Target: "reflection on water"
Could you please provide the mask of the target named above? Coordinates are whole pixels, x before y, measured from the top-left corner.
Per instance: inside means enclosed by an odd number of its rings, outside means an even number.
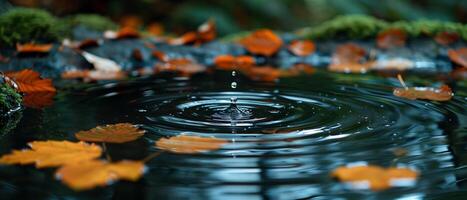
[[[149,132],[144,138],[127,144],[109,145],[109,151],[113,159],[140,159],[158,150],[153,144],[158,138],[188,132],[194,135],[213,136],[226,139],[232,142],[217,151],[193,155],[163,153],[148,163],[149,171],[141,181],[135,183],[119,182],[111,186],[81,193],[75,193],[53,179],[52,170],[39,171],[32,167],[0,166],[0,194],[6,198],[135,198],[246,199],[297,199],[315,197],[322,199],[347,198],[389,198],[458,197],[466,194],[466,129],[466,98],[458,94],[450,102],[412,101],[392,96],[392,87],[398,86],[397,80],[372,77],[363,78],[349,82],[349,75],[318,74],[313,76],[284,79],[277,84],[249,82],[237,74],[235,90],[231,88],[232,76],[228,73],[217,73],[213,75],[194,76],[192,80],[163,77],[87,86],[83,89],[62,92],[54,106],[43,110],[25,110],[17,128],[1,138],[0,152],[4,154],[15,148],[23,148],[28,141],[51,139],[73,139],[73,133],[100,125],[122,122],[141,124]],[[330,178],[329,173],[337,167],[355,162],[363,162],[384,166],[403,166],[413,168],[420,172],[421,176],[414,186],[395,188],[380,192],[365,190],[351,190]],[[406,149],[407,155],[398,157],[393,153],[398,149]],[[231,99],[238,98],[233,109]]]

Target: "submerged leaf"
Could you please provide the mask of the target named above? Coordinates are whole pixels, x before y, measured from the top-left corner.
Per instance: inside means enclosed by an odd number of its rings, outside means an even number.
[[[219,149],[224,145],[228,143],[228,141],[224,139],[217,138],[211,137],[203,137],[183,135],[174,136],[169,138],[162,138],[156,141],[155,145],[160,149],[172,152],[174,153],[189,154],[199,153],[207,151],[211,151]]]
[[[53,46],[52,44],[39,44],[29,43],[27,44],[17,44],[16,47],[18,53],[26,54],[33,53],[49,53]]]
[[[100,157],[102,151],[100,147],[95,145],[82,142],[58,141],[34,141],[27,144],[32,148],[29,150],[13,150],[11,154],[3,155],[0,159],[0,164],[22,164],[22,165],[35,163],[37,168],[51,167],[55,167],[63,165],[68,164],[91,160]]]
[[[271,56],[274,54],[279,50],[282,45],[282,39],[278,36],[272,31],[267,29],[261,29],[252,33],[241,40],[240,43],[241,44],[251,53],[266,56]]]
[[[94,128],[87,131],[81,131],[75,134],[76,138],[82,141],[93,142],[123,143],[128,142],[135,140],[144,135],[145,131],[139,129],[135,126],[129,123],[118,123],[120,124],[107,125]]]
[[[66,165],[58,169],[56,173],[56,177],[71,188],[75,190],[85,190],[94,188],[98,186],[105,186],[118,180],[122,180],[135,181],[139,179],[145,171],[145,167],[143,162],[139,161],[126,161],[126,160],[114,163],[109,163],[105,161],[97,160],[93,160],[84,162]]]
[[[369,165],[367,166],[339,167],[332,172],[330,176],[334,177],[343,182],[347,182],[352,183],[353,186],[357,186],[363,183],[368,185],[370,189],[377,191],[387,189],[395,185],[392,183],[399,180],[410,181],[414,182],[418,176],[417,172],[407,168],[393,168],[393,167],[385,169],[381,167]]]
[[[387,30],[379,33],[376,40],[377,40],[377,46],[380,48],[386,49],[391,48],[404,46],[407,38],[406,34],[403,30],[397,29],[389,29]]]
[[[456,50],[454,50],[452,49],[448,51],[448,55],[451,61],[465,68],[467,68],[467,47],[462,47],[464,48],[460,48]]]
[[[315,52],[316,48],[314,43],[312,41],[306,40],[295,40],[291,42],[289,46],[289,51],[298,56],[307,56]]]

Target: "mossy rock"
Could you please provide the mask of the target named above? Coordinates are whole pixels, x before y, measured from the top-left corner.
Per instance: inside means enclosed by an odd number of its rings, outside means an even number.
[[[37,9],[29,8],[14,8],[0,15],[0,43],[4,45],[11,46],[17,43],[23,43],[35,41],[42,42],[51,42],[55,41],[61,37],[60,30],[61,27],[57,26],[57,19],[50,14],[46,11]]]
[[[5,83],[1,83],[0,86],[0,116],[2,116],[6,115],[16,108],[18,108],[21,104],[22,100],[22,96],[14,89],[7,84]]]
[[[325,22],[317,26],[310,28],[303,33],[304,36],[311,39],[343,38],[350,38],[355,39],[366,38],[371,37],[375,35],[380,31],[388,26],[387,22],[377,19],[373,17],[362,15],[347,15],[345,16],[339,16],[331,20]]]
[[[93,14],[79,14],[74,16],[73,16],[63,19],[62,23],[66,24],[71,28],[79,26],[82,26],[86,28],[91,30],[98,31],[114,30],[118,28],[118,25],[108,18],[99,15]]]

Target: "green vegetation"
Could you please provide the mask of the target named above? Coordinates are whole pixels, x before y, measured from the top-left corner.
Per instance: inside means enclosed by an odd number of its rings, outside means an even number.
[[[46,11],[37,9],[25,8],[15,8],[10,10],[9,10],[0,16],[0,44],[11,46],[17,43],[22,43],[34,41],[41,41],[48,42],[57,40],[60,36],[58,27],[56,25],[57,19],[51,15]]]
[[[91,14],[80,14],[65,19],[62,21],[70,27],[82,26],[87,28],[91,30],[99,31],[114,30],[118,28],[118,25],[114,23],[114,22],[107,18],[99,15]]]
[[[3,115],[11,110],[21,104],[22,100],[22,98],[20,94],[7,84],[6,83],[2,83],[1,85],[0,83],[0,116]]]
[[[301,30],[299,34],[307,38],[314,39],[344,38],[357,39],[375,37],[380,32],[389,29],[395,28],[403,30],[411,37],[418,37],[423,35],[428,36],[434,36],[440,32],[452,32],[457,33],[465,40],[467,40],[467,26],[460,23],[429,20],[405,21],[400,21],[389,23],[369,16],[359,15],[348,15],[346,16],[341,16],[325,22],[319,25]]]

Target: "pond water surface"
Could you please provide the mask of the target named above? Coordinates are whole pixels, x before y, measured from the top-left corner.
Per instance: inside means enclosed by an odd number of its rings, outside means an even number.
[[[306,199],[314,197],[321,199],[444,198],[467,197],[467,120],[465,86],[453,85],[454,91],[459,91],[450,102],[440,102],[403,99],[392,95],[392,88],[400,86],[396,79],[364,75],[344,75],[319,72],[313,75],[281,79],[279,83],[261,83],[249,81],[240,74],[233,78],[229,72],[218,72],[214,74],[196,75],[190,79],[164,75],[156,77],[97,84],[89,84],[59,92],[54,105],[43,110],[25,109],[16,128],[0,138],[0,153],[5,154],[14,149],[25,148],[27,142],[34,140],[76,140],[73,135],[77,131],[89,129],[99,125],[126,122],[141,125],[148,133],[138,141],[122,144],[108,144],[108,151],[113,160],[128,159],[141,159],[159,150],[154,146],[154,142],[162,137],[184,134],[215,137],[228,139],[231,143],[218,150],[199,154],[187,155],[164,152],[147,163],[148,171],[138,182],[120,181],[110,186],[77,193],[53,178],[54,170],[38,170],[31,166],[0,166],[0,197],[7,199],[60,199],[65,198],[138,199]],[[417,170],[421,174],[415,185],[392,188],[384,191],[356,190],[334,180],[328,175],[335,168],[354,163],[365,163],[383,166],[403,166]],[[236,98],[236,113],[229,112],[232,98]],[[406,151],[406,155],[397,155],[393,152]],[[231,87],[232,80],[237,82],[236,88]]]

